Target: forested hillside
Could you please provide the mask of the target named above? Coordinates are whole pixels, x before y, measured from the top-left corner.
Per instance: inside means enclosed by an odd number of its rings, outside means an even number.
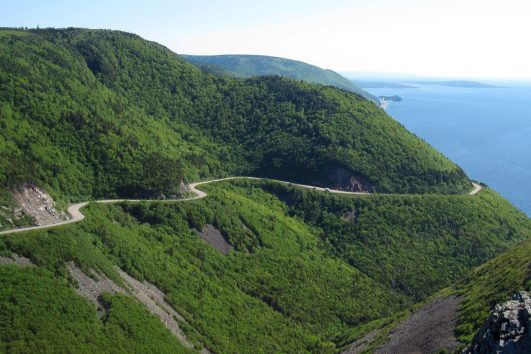
[[[93,204],[85,212],[88,218],[80,223],[59,228],[0,237],[0,255],[9,256],[13,253],[30,258],[35,265],[23,271],[14,266],[0,266],[3,291],[0,295],[2,345],[6,348],[43,348],[52,352],[62,342],[65,349],[93,351],[102,344],[115,351],[148,350],[153,343],[170,348],[175,340],[154,321],[148,321],[144,327],[137,324],[150,318],[148,312],[128,296],[112,295],[103,299],[109,315],[100,321],[93,306],[74,293],[75,284],[66,266],[72,261],[86,272],[95,269],[118,281],[114,264],[137,279],[148,281],[162,290],[171,304],[187,321],[186,335],[214,352],[266,353],[271,352],[338,352],[352,332],[361,331],[365,324],[393,316],[430,293],[449,285],[473,267],[520,240],[529,238],[530,221],[491,191],[474,196],[438,196],[412,197],[392,196],[340,197],[268,182],[236,181],[202,186],[210,195],[202,200],[179,203],[123,204],[116,206]],[[208,225],[216,228],[234,249],[225,255],[199,238],[197,233]],[[72,337],[84,338],[82,342],[60,341]]]
[[[265,76],[276,75],[309,82],[332,86],[353,92],[379,105],[380,101],[377,97],[360,88],[350,80],[331,70],[322,69],[316,66],[290,59],[276,57],[256,55],[216,55],[210,56],[188,55],[181,55],[188,61],[196,65],[205,70],[222,75],[231,75],[235,77],[247,78],[255,76]]]
[[[0,183],[4,188],[27,182],[33,182],[70,200],[93,197],[174,195],[180,193],[179,182],[214,176],[241,174],[264,176],[353,190],[408,193],[462,193],[471,187],[462,170],[439,153],[410,133],[370,102],[354,94],[328,87],[272,77],[242,80],[216,77],[201,71],[158,44],[146,41],[137,36],[120,32],[75,29],[57,30],[49,29],[28,31],[4,30],[0,31],[0,110],[2,117],[0,135]]]

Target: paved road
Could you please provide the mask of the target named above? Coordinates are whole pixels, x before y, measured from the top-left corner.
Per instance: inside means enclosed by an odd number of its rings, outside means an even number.
[[[100,200],[94,201],[95,203],[110,204],[124,202],[181,202],[195,200],[205,198],[208,194],[196,188],[198,186],[206,184],[235,179],[246,179],[259,180],[263,178],[251,177],[227,177],[213,180],[197,182],[189,184],[190,191],[196,196],[180,199],[153,200],[139,199],[118,199]],[[70,205],[67,210],[70,216],[69,220],[51,224],[13,229],[0,232],[1,235],[55,227],[72,223],[78,222],[84,219],[84,215],[81,213],[80,209],[86,206],[90,202],[83,202]],[[283,181],[274,180],[277,182],[314,190],[337,194],[352,195],[367,195],[372,194],[367,192],[350,192],[308,185],[299,184]],[[468,195],[475,195],[483,188],[478,184],[472,182],[474,188]]]

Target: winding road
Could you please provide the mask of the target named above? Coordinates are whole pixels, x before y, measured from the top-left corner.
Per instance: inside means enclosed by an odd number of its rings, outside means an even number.
[[[266,178],[250,177],[242,177],[230,177],[191,183],[189,186],[190,190],[195,196],[187,198],[177,199],[166,199],[162,200],[158,199],[119,199],[97,200],[92,202],[96,203],[109,204],[124,202],[160,202],[164,203],[171,202],[181,202],[195,200],[205,198],[208,194],[196,188],[201,185],[236,179],[245,179],[260,180]],[[80,210],[90,203],[88,202],[81,202],[69,206],[67,210],[70,216],[70,219],[60,222],[44,225],[27,227],[8,230],[0,232],[1,235],[55,227],[78,222],[84,219],[85,217]],[[309,185],[299,184],[284,181],[272,180],[280,183],[329,193],[349,195],[369,195],[372,193],[364,192],[352,192],[337,190]],[[477,194],[482,188],[479,184],[472,182],[473,188],[468,194],[473,195]]]

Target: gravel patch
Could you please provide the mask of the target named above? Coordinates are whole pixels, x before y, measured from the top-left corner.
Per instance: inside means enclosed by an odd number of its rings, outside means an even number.
[[[103,274],[97,273],[93,273],[91,277],[88,276],[72,262],[68,262],[67,267],[71,275],[78,282],[78,287],[76,290],[79,294],[97,306],[98,316],[101,319],[105,314],[105,310],[103,306],[100,302],[100,297],[104,292],[113,293],[121,293],[133,295],[140,302],[153,314],[159,317],[165,325],[179,340],[185,346],[192,349],[195,346],[189,341],[184,333],[179,326],[179,321],[186,323],[186,320],[166,302],[164,293],[154,285],[146,281],[141,282],[132,277],[117,267],[114,268],[127,285],[127,289],[122,288],[109,278]],[[209,350],[203,349],[200,352],[204,354],[209,354]]]
[[[72,262],[68,262],[67,267],[72,277],[77,281],[78,285],[76,292],[97,306],[97,312],[100,319],[105,315],[105,309],[103,305],[100,301],[100,296],[106,292],[114,294],[115,293],[125,293],[125,291],[113,281],[103,274],[97,273],[93,273],[91,278],[88,276]]]
[[[200,232],[196,231],[200,238],[208,243],[217,250],[225,255],[229,253],[233,248],[224,238],[220,231],[210,224],[206,224]]]
[[[368,346],[380,331],[379,329],[368,332],[368,333],[363,336],[363,337],[351,344],[349,348],[343,352],[341,353],[344,354],[359,354],[366,350]]]
[[[178,321],[185,322],[186,324],[186,321],[179,313],[175,311],[171,305],[166,302],[164,293],[154,285],[146,281],[142,282],[135,279],[120,269],[116,269],[117,271],[124,281],[130,287],[132,292],[136,299],[143,303],[150,312],[158,316],[169,330],[178,338],[183,345],[189,348],[193,348],[194,346],[188,339],[180,327]],[[209,351],[202,348],[201,353],[207,354]]]
[[[375,351],[375,354],[414,354],[435,353],[445,348],[451,352],[459,347],[460,344],[455,337],[454,332],[456,324],[456,313],[461,298],[454,296],[449,297],[436,299],[416,310],[406,319],[399,324],[389,335],[389,341],[381,347]]]
[[[34,266],[34,263],[28,258],[14,254],[13,253],[12,257],[8,257],[0,256],[0,265],[16,265],[20,267],[25,267]]]

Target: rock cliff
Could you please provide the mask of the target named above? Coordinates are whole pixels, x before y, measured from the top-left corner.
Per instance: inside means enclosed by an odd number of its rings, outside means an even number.
[[[501,305],[497,304],[484,325],[473,341],[470,347],[465,350],[464,353],[484,354],[489,353],[527,354],[531,353],[531,335],[530,331],[531,323],[531,298],[527,292],[519,292],[513,296],[513,299]]]

